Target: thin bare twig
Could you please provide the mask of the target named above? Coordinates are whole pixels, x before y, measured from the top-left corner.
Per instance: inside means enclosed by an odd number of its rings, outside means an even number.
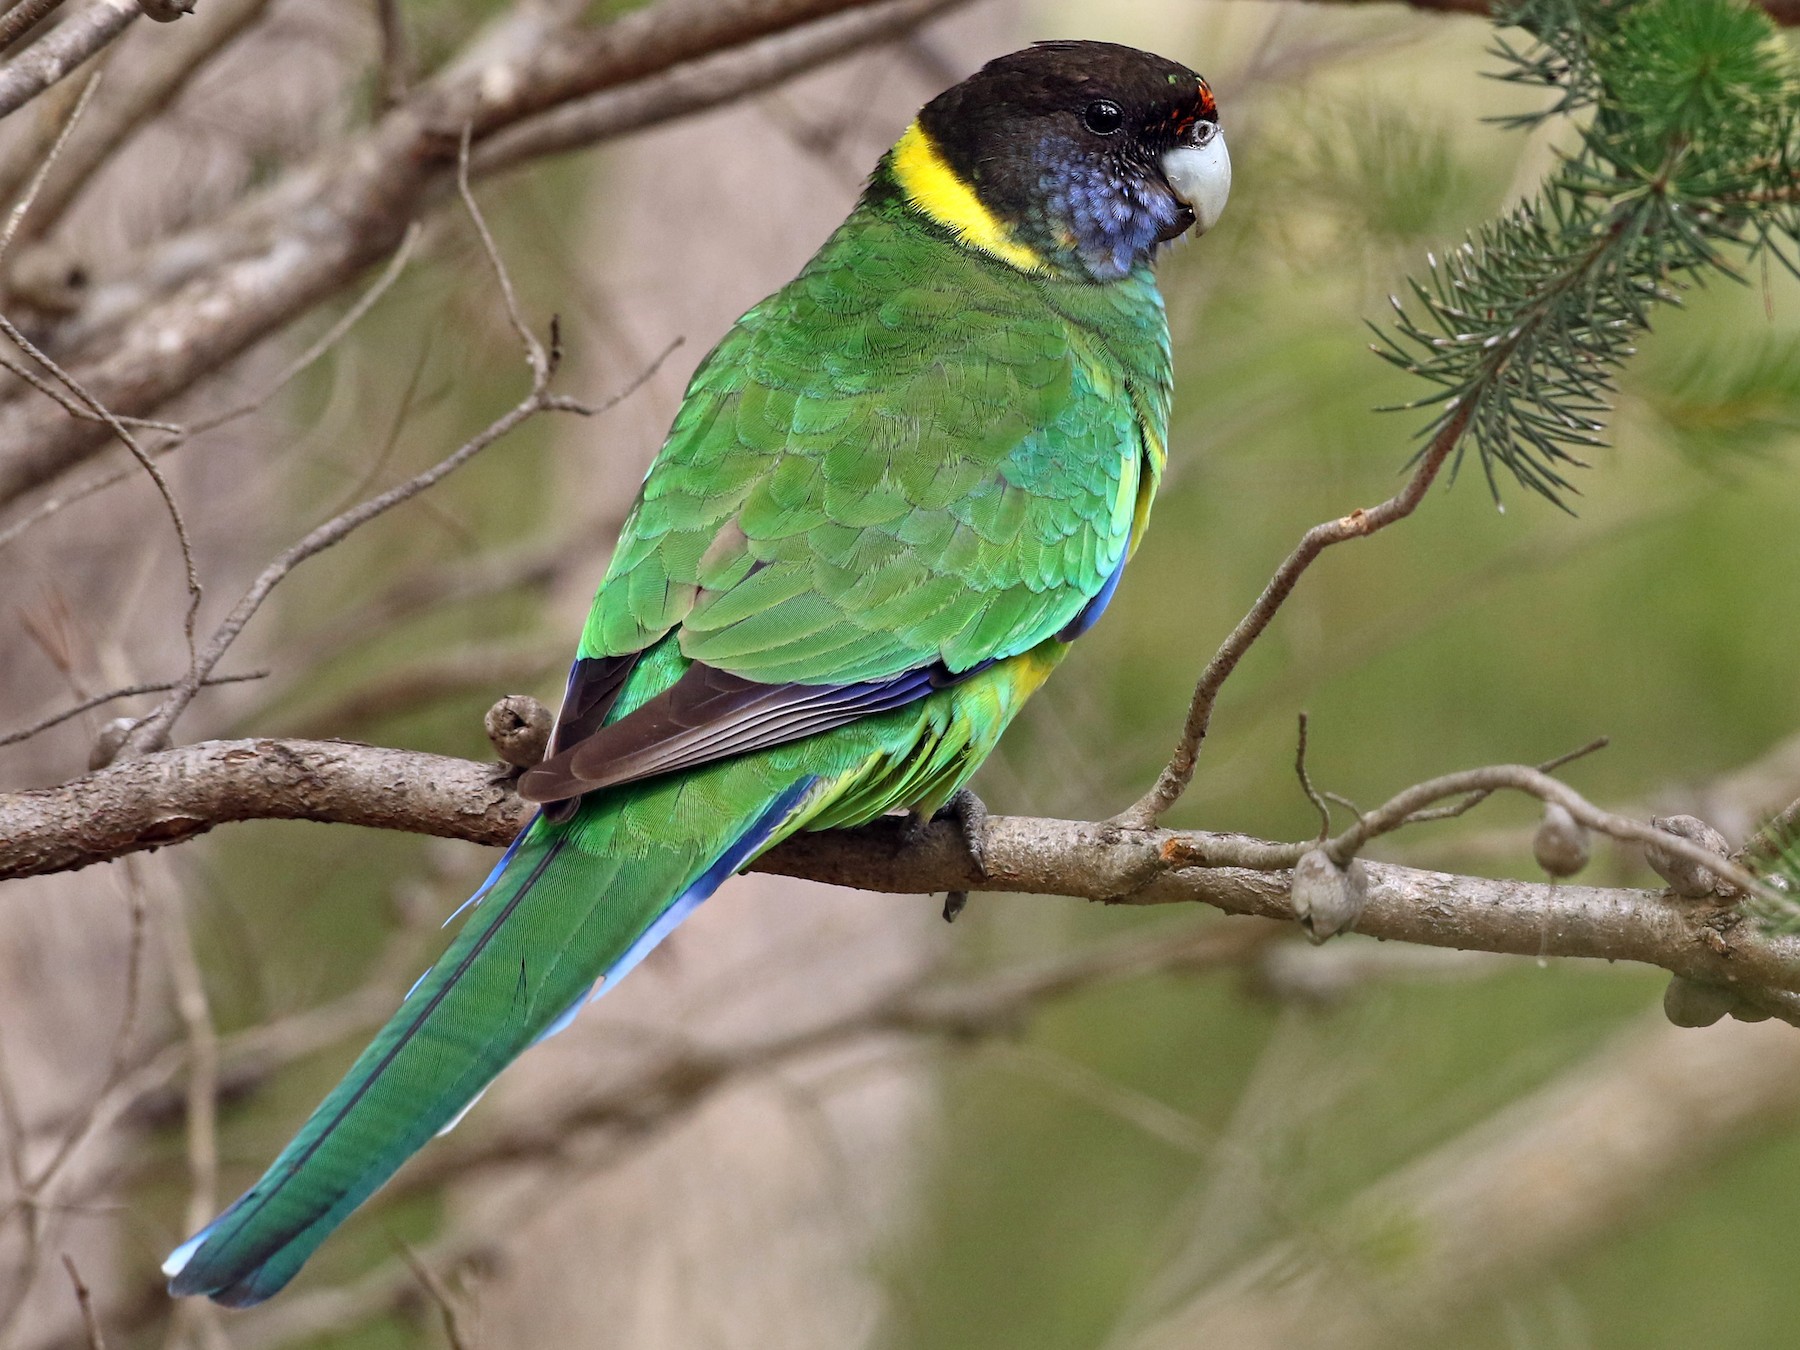
[[[64,1253],[61,1259],[70,1279],[78,1306],[89,1350],[105,1350],[105,1342],[101,1325],[94,1307],[90,1290],[81,1277],[72,1257]]]
[[[165,745],[171,728],[205,680],[273,590],[297,565],[337,544],[361,526],[422,493],[542,410],[587,411],[579,404],[550,395],[545,388],[534,386],[525,398],[443,460],[402,483],[321,524],[283,552],[262,571],[198,655],[193,671],[172,691],[168,699],[140,723],[128,737],[124,749],[133,754],[148,753]]]
[[[1433,817],[1421,813],[1437,801],[1510,789],[1563,806],[1582,825],[1613,838],[1656,847],[1694,863],[1743,888],[1745,893],[1775,899],[1765,885],[1737,863],[1722,859],[1699,843],[1625,816],[1600,810],[1570,787],[1537,768],[1521,765],[1494,765],[1443,775],[1409,787],[1320,845],[1342,866],[1373,840]],[[1240,836],[1170,832],[1160,847],[1163,862],[1181,866],[1250,868],[1276,870],[1292,866],[1312,843],[1275,844]]]
[[[258,393],[223,412],[185,425],[144,419],[120,417],[123,424],[163,431],[170,437],[150,449],[151,456],[157,459],[181,447],[194,436],[216,429],[254,413],[337,345],[396,282],[410,260],[423,229],[416,221],[409,228],[377,280],[309,347],[286,365]],[[0,549],[6,548],[30,529],[72,505],[138,475],[134,465],[97,476],[66,493],[51,496],[0,532]],[[0,363],[59,403],[74,417],[103,420],[0,352]]]
[[[524,399],[444,460],[400,484],[326,521],[272,561],[215,631],[204,652],[197,654],[188,677],[126,737],[121,753],[142,754],[164,747],[174,724],[212,670],[276,585],[298,564],[335,545],[369,521],[424,492],[538,412],[550,410],[588,414],[595,410],[574,400],[551,394],[548,388],[561,359],[555,320],[551,319],[552,341],[547,351],[523,321],[505,265],[466,185],[467,141],[464,137],[459,181],[505,300],[508,316],[521,339],[532,374],[532,385]]]
[[[294,379],[312,366],[341,341],[394,285],[405,270],[423,233],[422,224],[416,220],[409,224],[378,278],[324,333],[269,380],[257,394],[222,413],[192,422],[184,429],[188,437],[216,429],[253,413],[264,406]]]
[[[18,744],[87,712],[119,699],[172,690],[179,681],[161,681],[138,684],[116,689],[94,696],[19,730],[0,736],[0,747]],[[202,687],[213,687],[265,679],[272,673],[268,669],[240,674],[207,677]]]
[[[499,287],[510,325],[522,344],[526,359],[536,381],[540,384],[548,381],[551,361],[543,345],[523,317],[514,286],[503,258],[470,187],[469,174],[473,122],[464,124],[459,144],[456,184],[459,195],[477,232],[487,261]],[[552,318],[553,346],[555,341],[556,321]]]
[[[106,421],[102,417],[15,358],[0,350],[0,366],[12,373],[61,406],[70,416],[98,423]],[[179,436],[187,435],[187,429],[176,423],[122,416],[118,419],[127,426],[161,431]],[[127,477],[136,477],[137,469],[120,471],[112,481],[121,481]]]
[[[399,1243],[399,1250],[418,1282],[439,1309],[444,1326],[445,1336],[452,1350],[472,1350],[472,1343],[465,1335],[454,1296],[438,1273],[409,1244]]]
[[[1295,760],[1295,771],[1303,791],[1319,815],[1320,823],[1318,842],[1323,843],[1330,833],[1331,825],[1330,812],[1326,802],[1312,784],[1307,767],[1307,758],[1309,719],[1308,714],[1304,710],[1298,714],[1297,746]]]
[[[55,165],[101,82],[105,70],[97,68],[87,81],[24,191],[9,213],[0,236],[0,258],[4,257],[19,229],[22,222],[41,192],[49,173]]]
[[[1465,400],[1461,408],[1443,424],[1421,455],[1417,466],[1403,490],[1380,504],[1312,527],[1278,568],[1255,603],[1208,661],[1196,686],[1181,736],[1169,761],[1150,790],[1113,821],[1123,828],[1151,829],[1191,783],[1215,705],[1223,685],[1278,612],[1308,567],[1328,547],[1352,539],[1367,537],[1413,514],[1464,432],[1473,413],[1473,400]]]
[[[1411,824],[1416,812],[1433,802],[1468,793],[1512,789],[1564,807],[1582,825],[1616,839],[1650,845],[1693,862],[1752,895],[1770,895],[1764,883],[1736,863],[1719,857],[1701,844],[1628,817],[1600,810],[1564,783],[1535,768],[1522,765],[1500,765],[1454,773],[1421,783],[1401,792],[1326,844],[1327,851],[1343,864],[1371,840]]]
[[[168,480],[123,422],[69,373],[28,339],[4,314],[0,314],[0,331],[17,347],[57,379],[118,437],[155,486],[173,526],[184,567],[188,600],[182,624],[191,664],[196,660],[195,623],[203,594],[188,528]]]

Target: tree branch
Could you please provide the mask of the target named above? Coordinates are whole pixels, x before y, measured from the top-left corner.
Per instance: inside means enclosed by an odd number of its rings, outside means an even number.
[[[509,843],[531,815],[497,766],[351,742],[259,739],[203,742],[132,759],[58,786],[0,795],[0,879],[65,871],[192,838],[228,821],[296,819],[401,830],[498,846]],[[914,838],[897,818],[852,831],[801,835],[756,862],[756,870],[891,893],[917,894],[962,889],[1066,896],[1110,903],[1202,903],[1230,913],[1293,921],[1285,861],[1298,846],[1201,831],[1126,831],[1112,824],[995,816],[985,834],[986,872],[978,875],[954,826],[936,824]],[[1800,993],[1800,937],[1771,936],[1731,906],[1675,900],[1661,892],[1478,878],[1368,862],[1369,899],[1357,931],[1381,938],[1456,949],[1643,962],[1697,981]]]

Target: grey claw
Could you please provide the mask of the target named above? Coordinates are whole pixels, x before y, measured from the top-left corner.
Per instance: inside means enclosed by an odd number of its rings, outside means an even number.
[[[971,789],[963,788],[958,791],[936,815],[935,819],[952,821],[956,824],[965,846],[979,874],[985,875],[987,871],[985,853],[985,829],[990,814],[984,802]]]
[[[979,876],[986,876],[984,836],[989,813],[983,801],[971,790],[963,788],[956,793],[934,817],[938,820],[946,820],[955,824]],[[943,914],[945,922],[954,922],[967,903],[969,894],[965,889],[946,893]]]

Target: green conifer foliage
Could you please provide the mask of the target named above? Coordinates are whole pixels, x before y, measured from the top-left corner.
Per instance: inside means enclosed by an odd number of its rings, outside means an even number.
[[[1681,290],[1716,274],[1743,281],[1745,262],[1765,255],[1800,273],[1800,84],[1794,60],[1766,14],[1737,0],[1520,0],[1499,15],[1501,24],[1525,30],[1528,43],[1497,42],[1502,79],[1548,90],[1555,96],[1544,110],[1511,120],[1519,128],[1570,118],[1580,131],[1577,149],[1563,156],[1535,198],[1488,224],[1410,283],[1414,304],[1396,300],[1393,330],[1378,329],[1378,354],[1436,386],[1435,391],[1400,407],[1433,410],[1427,438],[1467,413],[1467,432],[1455,464],[1472,437],[1490,486],[1499,497],[1498,467],[1558,505],[1574,487],[1566,473],[1597,440],[1618,372],[1658,304],[1676,303]]]

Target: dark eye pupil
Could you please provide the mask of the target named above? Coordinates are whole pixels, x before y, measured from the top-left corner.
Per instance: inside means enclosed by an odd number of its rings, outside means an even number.
[[[1083,114],[1084,123],[1088,130],[1098,135],[1109,135],[1117,131],[1123,123],[1123,114],[1118,105],[1108,100],[1098,100],[1088,105]]]

